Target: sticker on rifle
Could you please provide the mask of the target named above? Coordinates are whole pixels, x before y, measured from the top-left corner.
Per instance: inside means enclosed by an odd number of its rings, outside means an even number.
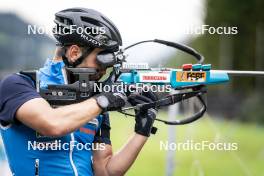
[[[144,82],[162,83],[169,83],[170,81],[170,74],[166,72],[167,73],[161,72],[155,72],[151,71],[153,72],[143,72],[139,73],[139,81],[143,83]]]
[[[128,63],[124,62],[123,64],[122,62],[122,69],[139,69],[144,70],[145,69],[149,69],[149,67],[148,63]]]
[[[176,81],[179,82],[205,82],[206,80],[206,72],[192,72],[182,71],[178,71],[176,77]]]

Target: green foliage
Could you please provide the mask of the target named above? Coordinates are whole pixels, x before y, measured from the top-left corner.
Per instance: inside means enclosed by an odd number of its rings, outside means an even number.
[[[1,21],[0,30],[0,51],[1,55],[0,74],[0,79],[8,74],[22,70],[29,69],[35,69],[44,63],[47,58],[52,56],[55,44],[53,40],[46,35],[36,34],[28,34],[28,31],[27,31],[29,23],[18,16],[14,14],[10,13],[0,13],[0,23]]]
[[[240,118],[245,121],[253,120],[256,121],[261,124],[264,125],[264,120],[263,116],[264,112],[263,103],[263,94],[257,93],[253,93],[251,97],[247,99],[246,100],[243,104],[241,108],[241,113]]]
[[[215,27],[238,27],[238,34],[232,35],[211,34],[207,33],[199,36],[188,42],[187,44],[195,49],[205,57],[205,63],[210,63],[213,65],[213,69],[217,69],[250,70],[264,70],[264,15],[263,11],[264,7],[264,1],[258,0],[245,1],[237,0],[229,1],[231,0],[207,0],[205,4],[206,6],[206,16],[204,22],[204,24]],[[246,100],[251,99],[252,92],[259,91],[257,92],[262,92],[264,87],[264,80],[257,79],[253,77],[239,77],[231,78],[229,94],[226,98],[228,103],[228,97],[231,97],[234,92],[243,96],[243,100]],[[245,106],[247,111],[243,111],[240,115],[249,120],[252,117],[245,112],[252,112],[256,109],[261,109],[261,104],[263,104],[263,100],[258,101],[260,102],[253,101],[251,106],[243,105],[244,101],[240,101],[229,106]],[[189,62],[189,57],[178,53],[168,62],[167,66],[172,67],[180,60],[180,64]],[[263,114],[261,110],[259,113],[255,113],[256,117],[251,119],[254,120],[258,119],[261,121]],[[225,86],[223,89],[213,89],[215,90],[224,91]]]
[[[232,0],[234,1],[224,0],[219,1],[211,0],[207,0],[207,13],[205,23],[211,26],[233,26],[238,27],[238,34],[224,37],[231,38],[231,57],[232,61],[231,69],[244,70],[256,70],[256,64],[257,30],[259,30],[264,34],[264,26],[263,28],[264,20],[264,14],[262,13],[263,9],[264,3],[263,1],[256,0],[248,1]],[[233,87],[234,89],[241,88],[248,91],[254,87],[254,78],[241,78],[235,80]],[[220,47],[216,48],[218,49],[214,50],[208,48],[208,52],[203,53],[207,59],[211,56],[211,57],[218,60],[221,58],[217,57],[220,53]],[[202,45],[206,45],[215,46],[214,42],[218,42],[218,46],[220,41],[212,40],[205,44],[205,42],[201,40],[199,43]],[[202,37],[206,38],[211,38],[214,36],[208,34]],[[258,67],[264,68],[264,63]],[[264,48],[264,43],[259,44]],[[217,37],[221,37],[219,34]]]

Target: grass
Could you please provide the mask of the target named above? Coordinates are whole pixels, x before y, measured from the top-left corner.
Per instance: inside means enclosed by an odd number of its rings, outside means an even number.
[[[175,162],[174,165],[175,168],[174,175],[183,175],[198,176],[209,175],[220,176],[224,175],[247,176],[264,176],[264,171],[263,167],[264,159],[264,128],[254,124],[243,124],[236,122],[212,119],[210,116],[205,116],[204,118],[194,123],[188,125],[175,127],[176,139],[177,143],[182,143],[188,140],[192,141],[196,143],[204,141],[208,141],[214,143],[237,143],[238,147],[238,150],[232,151],[211,151],[208,148],[202,151],[188,150],[175,150],[174,155]],[[168,137],[168,126],[157,122],[155,124],[158,128],[158,133],[150,138],[144,147],[135,163],[128,172],[126,176],[145,175],[152,175],[156,176],[165,175],[167,150],[160,150],[160,141],[166,142]],[[126,117],[117,113],[111,113],[111,120],[112,130],[111,137],[114,149],[116,151],[125,143],[133,132],[134,122],[134,118],[123,118]],[[159,116],[164,118],[168,114],[162,113]]]

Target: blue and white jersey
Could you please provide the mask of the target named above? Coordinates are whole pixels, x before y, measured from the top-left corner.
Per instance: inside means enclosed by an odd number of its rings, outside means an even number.
[[[107,120],[109,123],[109,119],[108,115],[100,115],[74,132],[58,138],[47,137],[40,134],[16,120],[15,115],[20,106],[32,99],[40,97],[32,81],[28,78],[24,76],[16,74],[12,74],[0,82],[0,110],[1,132],[6,153],[11,171],[16,176],[33,176],[37,175],[42,176],[89,176],[93,175],[92,162],[92,148],[94,149],[93,143],[95,139],[95,134],[100,128],[102,121]],[[40,81],[45,81],[46,78],[51,78],[52,74],[47,72],[47,75],[40,75]],[[50,71],[53,73],[51,64],[46,63],[45,67],[46,71]],[[48,83],[60,84],[64,83],[59,79],[54,81],[50,79]],[[55,72],[59,70],[56,68]]]

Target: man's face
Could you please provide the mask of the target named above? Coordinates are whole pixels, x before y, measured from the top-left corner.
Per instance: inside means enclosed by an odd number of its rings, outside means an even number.
[[[106,68],[101,67],[97,62],[96,59],[97,55],[102,51],[103,51],[103,49],[97,48],[95,48],[84,60],[81,64],[76,67],[90,67],[95,68],[97,69],[97,73],[94,77],[90,78],[93,80],[99,80],[105,73],[106,75]]]
[[[86,57],[85,58],[81,64],[76,67],[89,67],[97,69],[97,74],[90,78],[92,80],[99,80],[106,72],[106,68],[101,67],[97,62],[96,59],[97,55],[104,49],[96,48]],[[69,57],[71,62],[74,62],[81,56],[82,52],[81,48],[76,45],[71,45],[73,46],[70,46],[67,52],[68,56]]]

